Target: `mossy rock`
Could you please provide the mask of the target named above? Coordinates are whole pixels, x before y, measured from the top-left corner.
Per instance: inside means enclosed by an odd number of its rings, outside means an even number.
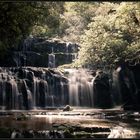
[[[61,125],[56,129],[61,130],[65,130],[66,128],[66,126]]]
[[[71,111],[74,110],[70,107],[72,106],[66,105],[63,110],[64,111]]]
[[[85,132],[86,131],[83,131],[79,132],[75,132],[74,136],[75,134],[75,138],[92,138],[91,133]]]
[[[0,128],[0,138],[10,138],[11,136],[12,130],[9,128]]]
[[[66,129],[63,134],[64,134],[64,138],[74,138],[74,135],[72,134],[71,133],[68,129]]]
[[[21,121],[28,120],[30,118],[28,117],[23,113],[16,117],[16,120]]]

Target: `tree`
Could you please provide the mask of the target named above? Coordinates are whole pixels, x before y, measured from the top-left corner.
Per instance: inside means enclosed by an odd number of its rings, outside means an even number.
[[[63,10],[63,2],[58,3],[54,2],[0,2],[0,47],[1,59],[0,57],[1,62],[2,60],[9,49],[11,49],[19,44],[19,42],[28,36],[32,31],[34,27],[45,25],[49,29],[54,31],[57,26],[58,28],[59,24],[59,14],[57,13],[61,13]]]
[[[96,8],[98,4],[97,2],[65,2],[64,7],[64,12],[61,16],[61,22],[60,27],[63,34],[62,35],[63,40],[75,42],[75,43],[79,42],[80,38],[80,35],[83,34],[84,29],[86,29],[88,24],[91,20],[91,19],[95,14]]]
[[[102,67],[108,66],[114,63],[115,60],[119,58],[124,60],[124,61],[129,59],[129,61],[133,59],[138,62],[140,58],[139,57],[140,46],[139,41],[139,37],[140,29],[139,25],[140,19],[139,20],[140,14],[140,10],[138,9],[139,3],[133,2],[121,2],[120,4],[112,3],[108,3],[104,2],[106,3],[101,3],[97,10],[96,15],[88,25],[88,29],[84,31],[86,32],[81,36],[80,40],[81,48],[79,52],[79,59],[75,62],[75,66],[83,66]]]

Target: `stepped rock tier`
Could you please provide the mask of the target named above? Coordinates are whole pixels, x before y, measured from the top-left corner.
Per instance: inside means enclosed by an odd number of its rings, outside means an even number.
[[[59,107],[64,106],[68,104],[74,106],[83,106],[92,107],[93,105],[93,90],[92,81],[93,77],[90,74],[90,73],[85,70],[66,70],[62,72],[58,71],[57,69],[30,67],[1,67],[0,72],[0,102],[1,110],[22,109],[20,110],[37,109],[42,109],[48,107]],[[77,76],[73,75],[73,71],[77,75]]]
[[[78,50],[79,52],[79,45],[76,44],[71,42],[64,42],[56,40],[51,40],[40,38],[32,38],[30,37],[26,39],[16,48],[17,47],[11,49],[9,53],[8,58],[4,58],[6,59],[4,60],[8,59],[7,62],[8,63],[4,63],[0,64],[2,66],[25,66],[44,67],[51,67],[51,68],[59,66],[59,65],[68,64],[74,61],[75,58],[76,60],[77,55]]]

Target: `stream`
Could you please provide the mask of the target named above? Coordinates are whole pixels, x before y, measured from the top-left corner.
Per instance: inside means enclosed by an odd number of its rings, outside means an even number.
[[[1,135],[2,128],[4,128],[10,131],[9,133],[9,137],[15,138],[19,138],[19,136],[13,134],[21,133],[20,138],[26,138],[30,137],[35,138],[139,138],[140,136],[139,127],[140,129],[140,122],[139,124],[140,118],[140,112],[124,111],[118,108],[110,109],[95,109],[87,108],[73,107],[72,111],[64,111],[60,108],[53,108],[46,110],[37,110],[23,111],[19,110],[1,111],[0,114],[0,127],[1,125],[0,133],[0,137]],[[28,136],[27,134],[28,131]]]

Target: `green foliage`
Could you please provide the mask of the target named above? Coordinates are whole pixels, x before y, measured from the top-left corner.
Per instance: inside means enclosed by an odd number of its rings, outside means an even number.
[[[44,30],[50,30],[48,29],[56,28],[59,24],[59,15],[63,10],[63,4],[62,2],[58,3],[54,2],[1,2],[0,5],[0,19],[1,17],[0,24],[0,32],[2,36],[1,39],[2,42],[6,42],[10,45],[14,45],[13,44],[16,40],[20,40],[20,39],[25,37],[31,33],[32,29],[36,30],[35,33],[40,32],[41,29],[41,34],[44,33]],[[44,29],[43,28],[44,25]]]
[[[79,58],[75,63],[75,65],[84,66],[105,67],[105,66],[112,65],[117,58],[120,58],[124,60],[133,59],[138,62],[140,49],[139,38],[140,29],[139,25],[140,19],[139,20],[140,14],[140,10],[138,9],[139,3],[131,2],[121,2],[120,4],[108,3],[101,3],[98,9],[97,10],[96,15],[97,16],[93,17],[93,21],[89,23],[88,28],[81,37],[80,40],[81,48],[79,54]]]
[[[83,34],[84,29],[86,29],[87,25],[91,20],[91,18],[95,15],[96,7],[96,5],[99,3],[91,2],[65,2],[64,7],[65,8],[64,12],[61,16],[61,21],[60,28],[62,33],[61,37],[62,35],[63,40],[75,42],[77,43],[80,39],[80,35]]]
[[[121,58],[125,60],[134,61],[138,64],[140,60],[139,56],[140,52],[140,2],[52,2],[32,2],[1,2],[0,5],[0,61],[4,57],[6,53],[9,48],[16,47],[20,41],[30,34],[34,36],[58,37],[66,41],[71,41],[77,43],[79,43],[81,47],[78,56],[78,60],[74,62],[71,66],[76,67],[87,66],[98,67],[102,67],[112,65],[117,58]]]
[[[59,16],[60,14],[63,10],[63,2],[35,2],[31,1],[33,2],[0,2],[0,54],[1,52],[0,58],[1,62],[2,62],[8,50],[11,49],[19,44],[19,42],[25,38],[30,34],[37,35],[42,35],[40,36],[46,35],[50,36],[58,31],[57,29],[59,25]]]
[[[60,34],[59,31],[60,33],[60,26],[61,20],[60,22],[60,17],[64,10],[63,4],[65,3],[63,2],[40,2],[40,9],[37,9],[39,13],[38,15],[40,16],[38,20],[37,24],[34,25],[31,34],[35,36],[41,36],[54,37]]]

